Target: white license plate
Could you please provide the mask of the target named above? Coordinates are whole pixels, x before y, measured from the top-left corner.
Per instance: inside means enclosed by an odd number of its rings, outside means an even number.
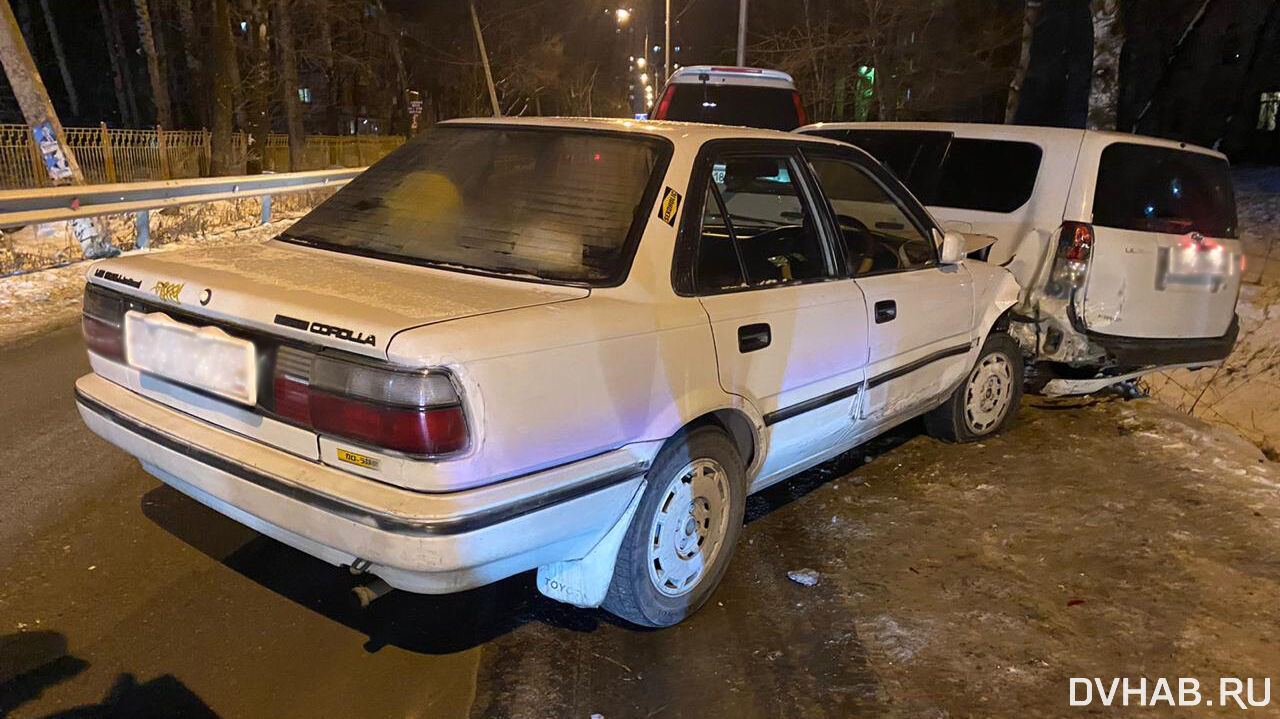
[[[252,405],[256,403],[257,378],[254,346],[250,341],[236,338],[215,327],[199,327],[178,322],[162,313],[145,314],[130,310],[125,317],[125,347],[127,363],[138,369],[165,379],[204,390],[241,403]]]

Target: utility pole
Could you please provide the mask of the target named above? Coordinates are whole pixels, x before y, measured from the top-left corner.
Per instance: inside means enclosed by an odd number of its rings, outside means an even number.
[[[501,117],[502,113],[498,101],[489,61],[476,11],[474,0],[469,0],[469,6],[473,27],[485,75],[493,114],[494,117]]]
[[[664,81],[671,76],[671,0],[665,0],[664,28]]]
[[[0,0],[0,60],[11,88],[32,134],[32,140],[50,181],[53,185],[84,184],[84,177],[78,164],[67,144],[64,132],[20,29],[9,0]],[[103,239],[100,229],[92,219],[81,218],[72,221],[71,225],[87,259],[91,259],[119,254],[119,250]]]
[[[739,17],[737,43],[737,66],[745,66],[746,31],[748,10],[748,0],[739,0]]]

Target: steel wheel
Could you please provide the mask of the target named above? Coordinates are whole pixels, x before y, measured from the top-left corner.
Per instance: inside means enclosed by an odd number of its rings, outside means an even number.
[[[984,434],[1000,424],[1009,411],[1014,391],[1014,371],[1009,358],[999,351],[984,355],[971,374],[965,389],[963,404],[964,421],[969,431],[976,435]]]
[[[700,458],[692,461],[673,477],[665,489],[657,507],[649,532],[648,563],[649,576],[655,588],[664,595],[678,598],[694,589],[723,548],[730,523],[730,477],[723,467],[714,459]]]

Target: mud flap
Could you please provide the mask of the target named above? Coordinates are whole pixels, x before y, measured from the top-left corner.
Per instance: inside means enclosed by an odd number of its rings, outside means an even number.
[[[588,554],[581,559],[554,563],[538,567],[536,582],[538,590],[549,598],[581,608],[599,607],[607,594],[620,546],[644,493],[648,480],[641,483],[626,509],[615,524]]]

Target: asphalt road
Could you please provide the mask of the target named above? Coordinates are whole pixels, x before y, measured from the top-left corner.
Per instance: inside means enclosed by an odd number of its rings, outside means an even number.
[[[75,329],[0,354],[0,428],[0,577],[0,716],[365,717],[639,717],[1062,716],[1071,676],[1266,677],[1280,665],[1280,492],[1270,465],[1245,443],[1145,402],[1041,404],[1024,409],[1012,433],[979,445],[948,447],[909,428],[751,499],[748,525],[725,583],[703,611],[676,629],[645,631],[621,625],[602,612],[566,608],[538,595],[527,575],[452,597],[390,594],[365,612],[350,606],[350,575],[253,533],[154,481],[132,460],[85,431],[73,407],[71,385],[87,368]],[[807,588],[786,579],[788,569],[817,569],[822,582]]]

